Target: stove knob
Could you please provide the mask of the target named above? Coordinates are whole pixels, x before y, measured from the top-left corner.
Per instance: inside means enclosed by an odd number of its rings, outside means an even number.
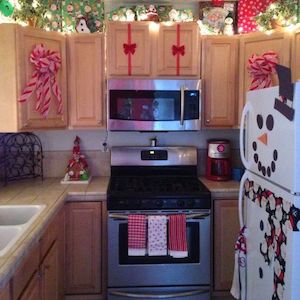
[[[188,208],[189,207],[193,207],[195,204],[195,200],[191,199],[187,201]]]
[[[163,207],[164,202],[162,201],[164,200],[156,200],[156,203],[157,207],[161,208],[162,207]]]
[[[180,207],[184,207],[185,205],[185,204],[184,200],[177,200],[177,206]]]

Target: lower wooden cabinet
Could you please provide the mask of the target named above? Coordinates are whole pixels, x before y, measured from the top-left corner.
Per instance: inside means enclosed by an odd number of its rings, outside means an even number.
[[[213,231],[214,253],[214,262],[213,269],[214,267],[213,292],[229,292],[231,285],[233,276],[234,264],[234,245],[239,231],[238,208],[238,200],[222,199],[217,199],[213,201],[214,205],[214,227]]]
[[[26,288],[20,297],[19,300],[39,300],[41,299],[40,294],[40,276],[38,272],[35,272],[33,276],[30,280],[27,287]]]
[[[103,240],[102,215],[102,202],[71,202],[66,204],[66,289],[67,299],[80,299],[75,295],[80,295],[81,299],[101,299],[105,292],[103,286],[103,253],[101,253]]]
[[[3,299],[7,300],[11,299],[16,300],[63,300],[64,296],[64,214],[64,210],[62,209],[54,218],[47,227],[39,241],[32,247],[13,276],[11,281],[12,291],[11,298]],[[2,295],[0,294],[0,299],[2,300]]]
[[[0,289],[0,299],[3,300],[8,300],[12,299],[10,297],[10,284],[8,283],[7,285]]]

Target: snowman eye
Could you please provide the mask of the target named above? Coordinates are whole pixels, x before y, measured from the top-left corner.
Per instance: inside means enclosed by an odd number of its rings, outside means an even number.
[[[266,121],[266,125],[267,129],[271,131],[273,129],[274,125],[274,120],[272,115],[268,115]]]
[[[262,130],[263,124],[263,119],[262,115],[257,115],[257,124],[260,130],[261,128]]]

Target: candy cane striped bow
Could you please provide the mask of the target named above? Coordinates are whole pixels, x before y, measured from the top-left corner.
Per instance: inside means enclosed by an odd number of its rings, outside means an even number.
[[[23,91],[21,96],[18,101],[24,103],[28,100],[34,91],[36,91],[36,104],[35,108],[42,116],[46,118],[50,109],[51,93],[51,89],[57,100],[57,113],[62,115],[62,100],[61,91],[57,83],[56,75],[61,65],[61,59],[59,53],[55,51],[46,50],[43,44],[37,44],[33,50],[30,55],[30,61],[34,66],[35,69],[33,73],[31,78]]]
[[[271,86],[272,81],[271,80],[271,75],[276,72],[275,67],[278,62],[278,57],[276,53],[272,51],[265,52],[262,56],[252,55],[252,57],[248,59],[248,64],[247,68],[250,75],[253,78],[251,83],[250,90],[260,89],[265,88]]]

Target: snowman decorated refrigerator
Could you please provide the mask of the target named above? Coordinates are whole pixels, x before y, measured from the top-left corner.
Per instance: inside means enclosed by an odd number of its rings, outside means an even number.
[[[248,300],[300,300],[300,179],[300,80],[292,85],[290,70],[278,65],[277,70],[281,85],[273,87],[247,92],[247,101],[242,114],[240,133],[240,141],[241,157],[246,170],[241,180],[239,202],[239,213],[241,229],[245,225],[246,249],[246,258],[243,289],[240,298]]]

